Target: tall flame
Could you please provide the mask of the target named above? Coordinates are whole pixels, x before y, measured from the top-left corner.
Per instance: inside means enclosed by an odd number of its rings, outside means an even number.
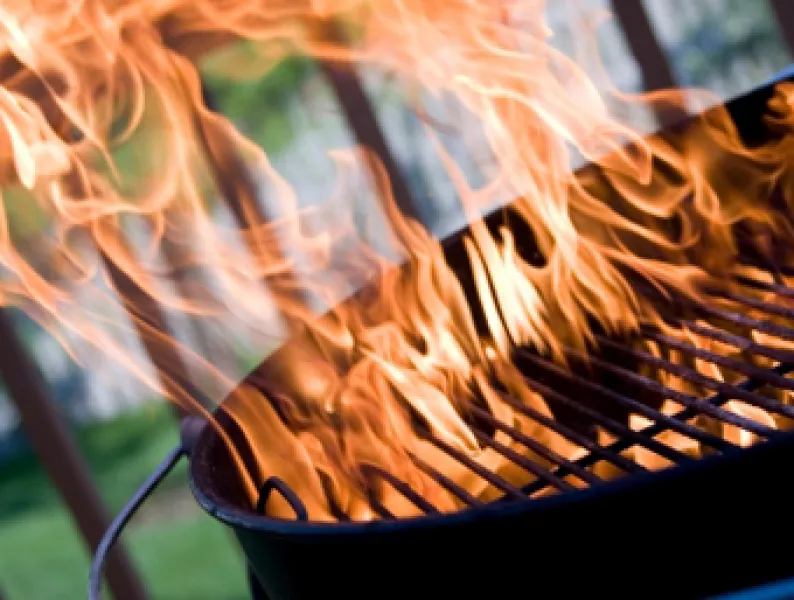
[[[117,359],[159,392],[190,409],[202,410],[186,380],[205,382],[208,390],[231,389],[234,382],[202,354],[167,336],[141,302],[209,320],[229,313],[256,330],[274,327],[268,306],[276,304],[295,340],[273,358],[266,394],[249,384],[236,389],[224,406],[240,425],[257,458],[257,473],[240,470],[250,493],[265,476],[276,474],[299,491],[314,519],[332,519],[334,504],[355,519],[373,518],[366,496],[377,493],[396,515],[417,510],[398,495],[373,489],[369,469],[384,469],[407,481],[442,510],[454,510],[461,502],[416,466],[429,463],[474,495],[487,499],[500,493],[439,448],[465,454],[518,485],[531,481],[467,425],[471,410],[484,410],[568,457],[582,449],[512,409],[501,396],[505,390],[541,415],[552,416],[543,399],[527,387],[510,360],[516,346],[529,346],[562,359],[564,348],[591,344],[593,324],[610,333],[627,333],[661,319],[637,291],[638,279],[668,295],[698,296],[705,282],[718,280],[735,267],[737,222],[758,233],[760,251],[768,231],[788,235],[766,201],[775,185],[790,191],[789,136],[761,148],[747,149],[725,111],[713,110],[693,135],[643,138],[609,114],[606,103],[585,71],[553,47],[540,0],[222,0],[117,2],[48,0],[16,3],[0,9],[0,142],[2,303],[21,307],[55,334],[68,350],[78,338]],[[261,150],[205,104],[193,56],[233,39],[256,50],[256,64],[235,63],[229,76],[257,76],[289,53],[302,53],[325,62],[373,65],[396,74],[422,97],[452,98],[474,124],[492,160],[486,183],[474,185],[431,124],[426,131],[472,225],[462,242],[482,320],[473,311],[471,293],[447,264],[442,243],[398,210],[384,166],[367,149],[331,150],[342,182],[330,199],[307,208]],[[371,179],[368,208],[378,245],[342,209],[356,193],[343,184],[357,171]],[[148,347],[184,362],[187,374],[160,369],[159,378],[128,350],[130,328],[150,341]],[[266,223],[256,199],[244,194],[239,164],[261,174],[280,218]],[[514,196],[510,215],[529,226],[531,241],[505,227],[493,233],[481,215]],[[790,132],[792,87],[781,85],[770,110],[775,127]],[[239,203],[232,208],[243,230],[223,224],[212,201],[215,186]],[[213,287],[172,286],[170,274],[201,268]],[[497,429],[492,442],[526,455],[531,452]],[[601,167],[574,174],[571,167],[574,151]],[[118,317],[116,290],[125,297],[134,325]],[[375,282],[352,301],[339,303],[364,281]],[[275,498],[267,510],[287,517],[290,511]],[[311,307],[315,301],[335,308],[320,318]],[[734,401],[730,409],[740,414],[759,410]],[[725,436],[746,445],[740,431],[726,431]],[[119,168],[132,155],[136,169]]]

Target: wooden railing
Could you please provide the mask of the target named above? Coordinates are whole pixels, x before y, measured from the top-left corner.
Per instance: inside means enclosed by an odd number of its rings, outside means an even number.
[[[46,384],[16,332],[8,309],[0,309],[0,371],[11,399],[16,406],[24,429],[37,455],[72,515],[90,552],[95,548],[109,521],[109,516],[83,457],[55,407]],[[409,183],[401,172],[356,72],[348,66],[326,62],[321,67],[336,96],[348,124],[358,142],[378,153],[394,187],[395,199],[405,214],[418,216],[419,209]],[[645,8],[640,0],[611,0],[612,9],[641,72],[643,87],[648,90],[676,87],[674,73]],[[207,148],[207,155],[235,173],[235,186],[219,177],[217,182],[221,195],[241,228],[251,227],[250,215],[263,223],[268,220],[267,211],[259,202],[253,188],[253,181],[244,164],[234,153],[230,147],[217,146]],[[153,299],[107,264],[109,274],[129,313],[166,332],[169,324]],[[107,577],[116,600],[144,600],[148,596],[122,545],[117,545],[108,563]],[[144,346],[157,370],[169,378],[184,383],[189,373],[175,351],[152,342],[151,337],[143,334]],[[789,0],[770,0],[771,7],[777,17],[782,34],[790,49],[794,50],[794,3]],[[171,39],[175,45],[182,44],[188,53],[193,46],[205,49],[206,44],[195,44],[196,39]],[[660,109],[656,115],[662,124],[679,117],[668,109]],[[330,25],[326,34],[339,38],[339,30]],[[163,36],[170,40],[166,23]]]
[[[789,49],[794,53],[794,3],[788,0],[770,0],[771,7],[774,12],[780,31],[784,38]]]

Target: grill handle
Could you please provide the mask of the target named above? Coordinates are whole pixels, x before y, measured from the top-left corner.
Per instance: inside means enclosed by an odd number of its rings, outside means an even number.
[[[88,587],[88,600],[101,600],[101,592],[102,572],[107,555],[127,524],[141,506],[184,456],[189,456],[201,432],[206,424],[206,419],[189,415],[180,422],[180,443],[173,449],[169,453],[116,516],[108,527],[95,551],[89,574]]]

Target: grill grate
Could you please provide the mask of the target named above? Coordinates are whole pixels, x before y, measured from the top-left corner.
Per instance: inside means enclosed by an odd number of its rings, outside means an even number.
[[[649,471],[627,451],[641,448],[678,465],[699,459],[660,440],[660,435],[671,431],[700,446],[702,456],[740,451],[741,446],[714,433],[697,421],[705,419],[752,434],[759,441],[790,435],[783,430],[729,409],[726,405],[733,399],[768,412],[782,428],[794,419],[794,405],[786,403],[786,393],[794,391],[794,345],[786,349],[786,342],[794,342],[794,329],[777,321],[794,321],[794,290],[777,274],[772,283],[745,275],[734,278],[744,292],[717,290],[709,292],[714,302],[685,301],[677,312],[687,317],[669,317],[668,324],[686,329],[704,339],[732,349],[739,357],[705,349],[652,328],[643,329],[640,336],[665,351],[655,355],[631,342],[595,335],[600,354],[592,355],[568,348],[568,358],[598,371],[600,378],[564,367],[543,356],[524,349],[517,350],[515,360],[524,374],[527,386],[542,396],[549,406],[565,413],[570,418],[552,418],[501,392],[504,404],[583,449],[578,459],[567,458],[480,407],[472,406],[469,414],[480,423],[471,426],[477,440],[536,477],[521,489],[429,432],[426,440],[502,492],[501,502],[525,501],[549,493],[565,493],[602,484],[607,480],[593,467],[600,463],[627,475]],[[369,466],[361,470],[373,490],[384,484],[394,489],[426,515],[440,511],[407,484],[382,469]],[[486,504],[428,463],[412,455],[415,466],[467,506],[473,508]],[[264,483],[258,509],[262,513],[268,496],[277,491],[292,507],[298,520],[306,520],[308,514],[299,497],[282,481],[272,476]],[[483,427],[497,429],[549,463],[544,465],[495,440]],[[672,376],[703,390],[699,395],[669,387],[646,371]],[[732,382],[712,377],[690,366],[697,361],[734,373],[738,381]],[[373,511],[383,519],[396,518],[373,492],[368,498]],[[645,427],[632,427],[625,417],[632,413],[650,422]],[[672,415],[661,411],[661,401],[665,399],[681,407]],[[334,515],[342,521],[350,518],[333,506]],[[608,440],[604,443],[594,431],[606,432]],[[794,274],[794,269],[776,269],[776,273]],[[765,336],[763,341],[754,340],[752,331]],[[772,297],[776,302],[756,297],[751,293]],[[665,352],[678,354],[678,361],[665,356]]]

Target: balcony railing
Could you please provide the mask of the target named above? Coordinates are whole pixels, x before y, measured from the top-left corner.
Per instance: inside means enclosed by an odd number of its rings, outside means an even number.
[[[10,398],[16,407],[23,427],[38,457],[71,513],[85,542],[87,552],[93,551],[109,522],[109,516],[87,466],[51,397],[50,391],[30,354],[20,340],[9,309],[0,309],[0,371]],[[328,62],[319,66],[337,98],[347,124],[358,142],[376,152],[389,174],[398,204],[405,213],[416,216],[422,213],[409,179],[392,151],[358,74],[349,67]],[[610,7],[640,73],[641,87],[647,91],[677,86],[676,67],[670,60],[671,52],[659,39],[660,24],[654,22],[648,3],[631,0],[612,0]],[[207,155],[228,169],[231,164],[235,172],[233,186],[228,178],[217,177],[218,188],[228,208],[241,229],[250,228],[252,216],[261,223],[268,221],[268,209],[256,193],[254,179],[244,163],[234,153],[232,145],[207,147]],[[107,262],[108,274],[129,313],[142,317],[157,330],[168,331],[168,320],[155,301]],[[105,572],[116,600],[143,600],[148,594],[121,544],[117,546]],[[157,343],[155,337],[141,330],[143,345],[164,381],[186,382],[190,377],[188,369],[174,350]],[[787,61],[794,44],[794,4],[789,0],[769,0],[769,17],[776,21],[780,43],[788,46],[778,52]],[[179,51],[191,53],[195,40],[170,35],[165,24],[163,35]],[[655,117],[663,124],[681,118],[681,109],[658,108]],[[337,38],[342,34],[330,23],[326,34]],[[196,125],[199,132],[210,125],[199,121]],[[688,3],[691,9],[701,3]]]

